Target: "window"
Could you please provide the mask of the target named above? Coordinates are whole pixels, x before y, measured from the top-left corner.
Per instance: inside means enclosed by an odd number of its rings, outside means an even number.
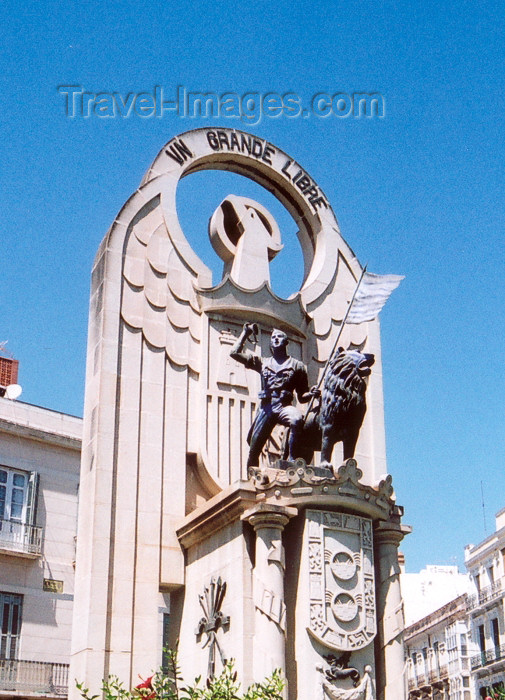
[[[14,520],[18,522],[23,522],[26,508],[27,476],[23,473],[4,468],[0,468],[0,519],[9,520]]]
[[[484,625],[479,625],[478,628],[478,634],[479,638],[478,640],[480,651],[483,652],[485,651],[485,636]]]
[[[37,473],[33,472],[32,473],[15,470],[4,466],[0,466],[0,521],[2,520],[26,524],[34,524],[38,479]]]
[[[18,650],[21,622],[22,596],[13,594],[0,592],[0,659],[16,659]]]
[[[491,620],[492,634],[494,647],[496,648],[500,646],[499,637],[499,627],[498,618],[494,618]]]
[[[439,642],[435,641],[433,644],[434,667],[438,674],[440,667],[440,651]]]
[[[162,626],[162,669],[166,674],[169,670],[169,656],[168,652],[169,642],[169,627],[170,617],[169,613],[163,613]]]
[[[41,528],[34,527],[35,523],[38,485],[38,474],[34,472],[27,472],[0,465],[0,548],[5,551],[20,552],[37,555],[41,553]]]

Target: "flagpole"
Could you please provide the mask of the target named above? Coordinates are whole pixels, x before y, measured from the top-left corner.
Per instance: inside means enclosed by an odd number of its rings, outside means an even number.
[[[322,374],[317,384],[316,389],[319,390],[325,376],[327,369],[336,349],[344,328],[346,322],[357,293],[367,269],[367,264],[365,264],[350,302],[348,306],[332,349],[328,359],[325,364]],[[304,424],[310,412],[315,398],[315,396],[312,396],[308,407],[304,417]]]

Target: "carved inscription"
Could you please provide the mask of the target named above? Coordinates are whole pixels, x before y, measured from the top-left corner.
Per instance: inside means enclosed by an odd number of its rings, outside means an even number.
[[[218,130],[206,130],[207,142],[213,151],[225,151],[245,154],[276,168],[280,168],[281,175],[297,187],[316,213],[319,208],[328,209],[329,205],[321,190],[305,171],[294,161],[286,157],[268,142],[245,133],[232,130]],[[166,149],[168,155],[179,162],[184,162],[185,154],[180,145],[180,140]]]
[[[310,574],[310,615],[309,632],[325,645],[336,650],[353,651],[367,646],[376,635],[372,524],[370,520],[359,516],[323,511],[306,511],[306,522],[308,565]]]

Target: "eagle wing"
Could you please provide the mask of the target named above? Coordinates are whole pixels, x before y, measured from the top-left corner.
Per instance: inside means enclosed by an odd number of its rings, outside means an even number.
[[[155,348],[165,348],[168,357],[173,364],[182,367],[189,367],[197,373],[200,369],[200,347],[202,331],[201,312],[195,287],[200,274],[182,253],[186,246],[180,244],[181,232],[171,233],[159,196],[147,203],[132,221],[127,232],[123,263],[121,312],[124,322],[134,329],[141,330],[147,342]],[[204,272],[208,269],[201,263]]]

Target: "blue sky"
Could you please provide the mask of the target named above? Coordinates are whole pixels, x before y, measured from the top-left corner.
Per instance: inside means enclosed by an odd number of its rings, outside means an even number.
[[[0,76],[2,144],[2,212],[1,339],[19,360],[24,401],[82,416],[90,266],[101,239],[162,146],[178,132],[211,124],[245,129],[273,142],[304,166],[329,197],[346,240],[371,271],[407,275],[381,314],[388,460],[399,500],[414,531],[403,543],[409,572],[428,564],[463,563],[463,545],[485,537],[481,490],[484,494],[487,534],[493,530],[493,514],[505,505],[504,346],[504,150],[505,128],[504,16],[499,2],[288,2],[200,3],[146,2],[4,2],[2,68]],[[255,124],[229,118],[190,118],[171,113],[158,117],[68,118],[59,85],[77,85],[92,93],[151,93],[160,85],[170,100],[180,85],[193,92],[296,93],[307,107],[316,93],[379,92],[385,101],[384,117],[264,117]],[[195,247],[212,263],[206,232],[207,219],[227,192],[254,196],[258,190],[223,172],[190,175],[181,185],[178,202],[185,231]],[[274,210],[295,261],[299,258],[293,225],[280,206]],[[287,252],[276,260],[274,286],[281,295],[294,290],[285,285]]]

